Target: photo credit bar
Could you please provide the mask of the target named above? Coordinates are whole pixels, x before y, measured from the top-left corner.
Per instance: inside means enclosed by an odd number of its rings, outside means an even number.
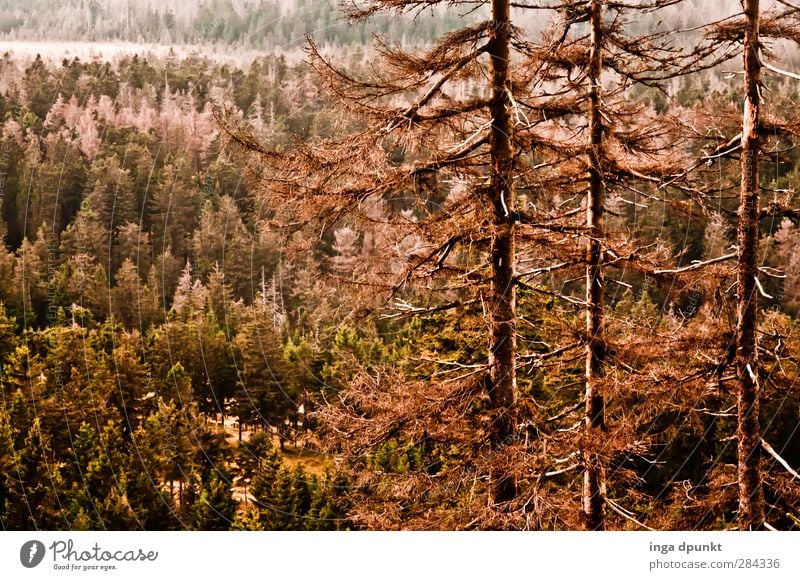
[[[800,577],[800,556],[797,551],[797,535],[790,532],[739,533],[735,532],[255,532],[5,532],[0,535],[0,567],[7,578],[52,578],[70,575],[115,578],[224,578],[244,573],[256,574],[258,578],[397,579],[457,578],[462,579],[570,577],[586,576],[621,579],[670,578],[726,579],[745,578],[793,579]]]

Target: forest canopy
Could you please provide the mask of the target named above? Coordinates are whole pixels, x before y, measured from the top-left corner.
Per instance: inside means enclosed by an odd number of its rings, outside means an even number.
[[[800,22],[796,6],[688,1],[491,3],[379,0],[336,7],[330,2],[0,1],[0,35],[7,41],[49,39],[227,46],[264,51],[245,67],[216,61],[212,49],[187,56],[141,54],[105,59],[27,57],[9,52],[0,59],[0,516],[1,529],[337,530],[342,529],[796,529],[800,524],[800,400],[796,383],[800,360],[800,287],[797,122],[798,77],[792,63]]]

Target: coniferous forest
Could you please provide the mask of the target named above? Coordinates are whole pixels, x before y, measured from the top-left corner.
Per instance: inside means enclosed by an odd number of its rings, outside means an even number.
[[[366,0],[356,3],[205,0],[194,2],[0,0],[0,38],[5,42],[141,42],[140,53],[87,57],[7,51],[0,61],[0,530],[791,530],[800,528],[800,149],[800,6],[788,1],[584,0]],[[222,46],[258,55],[241,65],[215,58]],[[200,46],[190,54],[150,50],[147,44]]]

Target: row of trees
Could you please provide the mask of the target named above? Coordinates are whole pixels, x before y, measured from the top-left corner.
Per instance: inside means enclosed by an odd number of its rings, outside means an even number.
[[[227,133],[258,156],[253,179],[287,231],[301,224],[323,231],[342,221],[365,230],[384,258],[359,271],[358,284],[385,291],[384,320],[447,315],[433,343],[412,365],[366,365],[336,378],[341,401],[320,410],[322,431],[333,452],[345,455],[354,474],[372,473],[370,490],[354,508],[374,526],[574,527],[578,512],[585,528],[727,526],[735,513],[740,530],[792,526],[797,520],[797,489],[783,453],[792,461],[796,421],[779,410],[794,397],[796,327],[781,314],[760,315],[758,293],[773,301],[758,276],[784,279],[781,270],[759,266],[762,232],[771,234],[783,217],[794,218],[792,184],[763,212],[758,199],[794,170],[787,109],[763,113],[761,66],[770,67],[767,39],[795,39],[797,8],[789,4],[763,14],[757,0],[747,0],[744,12],[709,24],[692,50],[678,50],[679,32],[656,29],[635,35],[631,21],[681,2],[655,0],[638,4],[555,1],[525,7],[552,15],[552,26],[537,38],[514,26],[508,0],[493,0],[490,19],[444,36],[423,54],[408,52],[390,42],[377,45],[383,65],[368,76],[342,70],[311,45],[312,64],[327,88],[366,128],[329,141],[308,143],[285,152],[265,145],[232,118]],[[744,84],[731,89],[718,111],[662,102],[660,111],[638,95],[744,55]],[[690,225],[719,213],[736,232],[736,251],[689,263],[691,239],[670,248],[642,228],[656,205],[664,220]],[[351,13],[356,20],[384,11],[415,12],[418,2],[375,0]],[[771,185],[760,180],[758,166],[773,163],[777,174]],[[719,290],[733,272],[724,264],[736,259],[732,294]],[[736,130],[730,106],[743,101],[744,117]],[[582,474],[580,511],[574,507],[575,472]],[[661,308],[646,307],[649,292],[664,299]],[[371,457],[390,453],[407,459],[375,462]],[[443,346],[449,324],[460,333]],[[734,392],[735,421],[730,421],[730,392]],[[734,502],[728,493],[729,482],[740,491]],[[630,209],[614,213],[611,200]],[[727,441],[737,441],[734,461]],[[765,484],[772,508],[765,512]],[[739,189],[738,206],[728,195]]]
[[[0,74],[7,89],[0,97],[0,113],[4,118],[1,140],[4,181],[0,230],[6,243],[0,261],[9,283],[0,290],[0,300],[27,326],[45,326],[50,312],[80,304],[100,322],[113,315],[127,325],[145,331],[153,323],[163,321],[188,262],[193,280],[198,279],[216,290],[222,275],[233,299],[251,303],[276,274],[281,252],[278,239],[265,225],[270,208],[256,207],[251,192],[241,179],[243,163],[221,148],[211,103],[241,105],[242,115],[273,145],[287,144],[294,138],[330,132],[330,116],[318,100],[308,97],[310,78],[302,67],[289,69],[281,58],[267,58],[241,72],[197,58],[152,64],[134,57],[112,66],[71,60],[52,68],[38,58],[25,69],[6,54]],[[304,283],[294,283],[288,278],[278,284],[280,298],[293,307]],[[304,269],[300,262],[287,264],[283,274],[302,277]],[[332,254],[333,235],[324,242],[322,250]]]
[[[313,32],[320,41],[337,46],[359,45],[368,43],[373,34],[383,34],[410,44],[427,44],[441,34],[457,27],[464,16],[440,11],[427,14],[412,27],[407,20],[382,17],[350,26],[335,2],[330,0],[320,2],[260,0],[233,2],[229,0],[207,0],[156,2],[149,0],[121,0],[87,1],[62,0],[51,2],[32,1],[23,3],[6,0],[0,3],[0,36],[17,40],[118,41],[170,44],[220,45],[259,50],[291,49],[301,46],[307,33]]]
[[[352,527],[346,516],[348,485],[341,479],[335,480],[329,475],[309,475],[300,467],[291,470],[283,466],[278,451],[268,451],[250,473],[247,467],[237,474],[206,467],[211,459],[221,463],[224,455],[212,439],[199,443],[193,437],[209,435],[201,429],[189,433],[181,420],[176,424],[175,408],[164,407],[148,417],[147,425],[138,430],[129,443],[120,439],[118,426],[110,422],[100,430],[85,422],[76,427],[68,454],[55,453],[52,441],[35,419],[23,440],[15,442],[18,432],[4,423],[2,436],[4,477],[0,485],[0,524],[4,530],[35,529],[66,530],[154,530],[177,529],[208,530],[334,530]],[[244,507],[233,492],[233,480],[251,483],[243,488],[248,497]],[[181,456],[168,446],[174,443],[185,445]],[[250,450],[237,452],[238,460],[250,459]],[[13,444],[17,451],[8,451]],[[196,462],[186,463],[193,456]]]

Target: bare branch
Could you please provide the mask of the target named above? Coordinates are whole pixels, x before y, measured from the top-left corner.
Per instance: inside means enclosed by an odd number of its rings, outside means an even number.
[[[768,442],[762,438],[761,443],[762,448],[777,461],[796,479],[800,480],[800,474],[790,466],[788,462],[780,456]]]
[[[613,511],[628,520],[645,529],[649,531],[658,531],[639,521],[623,508],[617,504],[607,497],[605,499],[606,502]]]
[[[781,75],[790,78],[797,80],[800,80],[800,75],[787,71],[783,70],[768,63],[764,62],[763,64],[764,68]]]
[[[760,294],[765,298],[769,299],[773,299],[774,297],[768,294],[767,294],[758,278],[759,277],[754,277],[754,281],[757,288]]]
[[[688,266],[682,268],[672,269],[654,270],[654,274],[660,275],[667,274],[679,274],[703,268],[715,264],[731,260],[737,257],[737,253],[732,253],[708,260],[700,262],[695,262]]]

